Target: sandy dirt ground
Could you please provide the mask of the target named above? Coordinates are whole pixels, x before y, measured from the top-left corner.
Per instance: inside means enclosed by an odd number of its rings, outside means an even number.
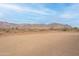
[[[75,32],[46,32],[42,33],[40,32],[38,33],[22,34],[18,35],[20,34],[14,34],[8,35],[0,36],[0,55],[3,56],[9,56],[7,55],[12,56],[79,56],[79,33]]]

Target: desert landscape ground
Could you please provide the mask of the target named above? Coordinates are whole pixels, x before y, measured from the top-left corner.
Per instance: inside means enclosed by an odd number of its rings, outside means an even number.
[[[34,33],[36,32],[28,33],[13,34],[7,35],[9,34],[5,35],[1,35],[0,38],[0,55],[5,56],[9,56],[7,55],[12,56],[79,56],[79,32],[70,32],[56,31],[49,31],[45,32],[38,32]]]
[[[76,3],[9,3],[11,4],[7,3],[1,3],[0,6],[0,56],[79,56],[79,3],[75,4]]]

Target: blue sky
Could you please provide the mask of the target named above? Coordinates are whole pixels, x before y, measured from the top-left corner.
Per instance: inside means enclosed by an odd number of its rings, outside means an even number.
[[[53,23],[57,23],[68,24],[74,26],[78,26],[79,28],[79,4],[75,3],[76,4],[68,3],[26,3],[22,4],[24,3],[19,4],[21,3],[14,4],[8,3],[10,4],[5,3],[7,4],[0,4],[0,21],[5,21],[13,23],[40,23],[38,24],[42,23],[40,24],[46,23],[44,24]]]

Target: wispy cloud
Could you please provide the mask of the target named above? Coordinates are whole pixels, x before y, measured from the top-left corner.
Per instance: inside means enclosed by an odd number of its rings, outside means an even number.
[[[0,14],[0,18],[4,17],[5,16],[1,11]]]
[[[72,6],[67,7],[60,16],[62,18],[69,19],[78,18],[79,16],[79,4],[72,4]]]
[[[9,10],[13,10],[17,12],[21,12],[30,13],[28,12],[33,13],[44,15],[56,14],[55,13],[57,12],[52,10],[51,10],[42,6],[42,5],[37,6],[42,8],[38,9],[34,9],[33,7],[26,6],[26,7],[19,6],[15,4],[0,4],[0,7],[5,8]]]
[[[0,17],[1,16],[4,14],[0,13]]]
[[[75,22],[79,22],[79,4],[0,4],[0,18],[1,18],[3,14],[3,19],[2,20],[7,18],[9,20],[3,20],[6,21],[19,23],[23,22],[21,23],[48,23],[52,22],[50,23],[55,22],[65,23],[74,24],[74,22],[77,23]]]
[[[60,15],[60,18],[67,19],[72,19],[78,17],[78,14],[68,13],[64,13]]]
[[[21,7],[13,4],[0,4],[0,7],[5,8],[9,10],[13,10],[18,12],[19,11],[24,11]]]

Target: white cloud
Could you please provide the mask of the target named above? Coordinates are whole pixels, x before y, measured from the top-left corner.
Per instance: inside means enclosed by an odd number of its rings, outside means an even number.
[[[2,16],[2,13],[0,13],[0,16]]]
[[[79,4],[73,4],[73,5],[66,8],[65,8],[64,12],[60,15],[60,18],[65,18],[69,19],[78,18],[79,16]]]
[[[69,13],[62,13],[64,14],[60,15],[60,18],[70,19],[78,17],[79,14]]]
[[[56,11],[52,10],[49,9],[44,7],[45,6],[38,5],[38,7],[42,6],[40,7],[42,8],[38,9],[31,7],[28,6],[24,7],[14,4],[0,4],[0,7],[5,8],[9,10],[13,10],[17,12],[19,12],[30,13],[28,12],[33,13],[44,15],[48,15],[52,14],[50,15],[56,14]]]
[[[24,10],[20,7],[16,5],[12,4],[0,4],[0,7],[5,8],[10,10],[14,10],[18,12],[18,11],[22,11]]]
[[[29,8],[25,8],[25,12],[30,12],[43,15],[48,15],[48,13],[42,10],[40,10]]]
[[[0,12],[0,17],[3,17],[4,15],[4,14]]]

